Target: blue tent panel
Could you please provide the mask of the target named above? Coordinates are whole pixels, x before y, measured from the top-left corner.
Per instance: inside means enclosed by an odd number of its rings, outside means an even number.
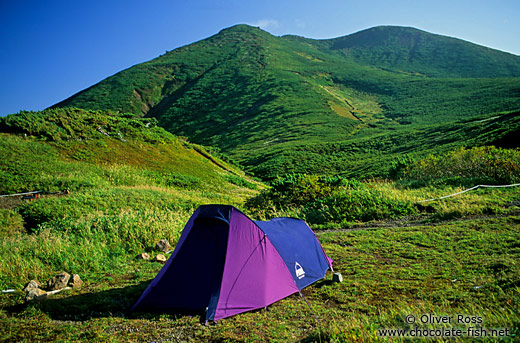
[[[318,240],[312,231],[303,220],[291,218],[276,218],[269,221],[254,221],[267,236],[275,247],[287,266],[300,290],[309,285],[323,278],[326,272],[331,266]]]

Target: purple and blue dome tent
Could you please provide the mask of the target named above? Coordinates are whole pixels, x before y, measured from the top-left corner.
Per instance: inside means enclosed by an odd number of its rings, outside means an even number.
[[[313,232],[303,220],[288,218],[276,218],[269,221],[253,221],[233,206],[225,205],[203,205],[196,210],[187,223],[172,255],[143,293],[132,309],[142,311],[181,311],[205,313],[206,320],[218,320],[241,313],[265,307],[294,293],[323,278],[328,269],[332,270],[332,260],[327,256]]]

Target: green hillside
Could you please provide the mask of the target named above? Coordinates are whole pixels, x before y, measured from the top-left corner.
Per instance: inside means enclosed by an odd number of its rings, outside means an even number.
[[[519,56],[514,55],[464,41],[459,39],[433,34],[410,27],[399,27],[381,26],[369,29],[347,36],[328,41],[327,49],[335,50],[355,59],[359,63],[372,66],[434,77],[476,78],[515,77],[520,76]]]
[[[240,205],[263,186],[244,176],[242,171],[223,160],[208,153],[204,147],[189,143],[157,127],[154,118],[141,119],[131,115],[69,108],[14,114],[0,119],[0,195],[39,191],[37,200],[24,202],[21,196],[0,197],[0,239],[2,243],[0,277],[2,287],[26,282],[31,277],[44,277],[56,270],[76,270],[93,275],[119,265],[121,259],[142,252],[161,238],[175,242],[188,217],[199,205],[207,203],[222,203]]]
[[[293,36],[276,37],[260,29],[238,24],[206,39],[169,52],[153,60],[129,68],[56,105],[60,107],[72,106],[90,109],[107,109],[135,113],[141,116],[157,118],[158,124],[173,133],[188,137],[192,142],[218,147],[256,175],[269,179],[288,172],[327,173],[358,177],[385,176],[392,161],[404,153],[418,156],[447,151],[459,146],[475,146],[502,141],[519,130],[520,88],[520,57],[451,38],[432,34],[412,28],[392,27],[378,27],[335,39],[316,40]]]
[[[394,181],[374,180],[366,182],[334,176],[312,175],[287,175],[266,187],[242,175],[239,169],[199,147],[156,126],[154,119],[106,111],[88,111],[70,108],[21,113],[0,119],[0,189],[2,193],[41,190],[36,199],[23,200],[19,197],[0,197],[0,289],[7,291],[0,296],[0,342],[160,342],[381,342],[390,329],[416,330],[469,330],[475,323],[419,323],[422,315],[482,318],[482,328],[502,330],[503,341],[516,341],[520,333],[520,248],[520,187],[478,189],[439,201],[420,201],[460,192],[472,184],[520,183],[520,150],[489,147],[456,150],[417,161],[404,158],[393,167]],[[144,251],[155,257],[161,252],[153,247],[160,238],[166,238],[175,246],[185,223],[197,205],[211,202],[234,204],[256,220],[287,216],[305,219],[315,232],[327,254],[334,260],[334,271],[343,274],[343,283],[332,282],[330,274],[303,290],[305,300],[296,293],[261,310],[247,312],[205,326],[199,316],[165,312],[131,312],[131,308],[164,264],[135,257]],[[82,285],[31,303],[25,301],[24,285],[31,279],[42,283],[62,271],[81,275]],[[455,342],[475,341],[466,331]],[[411,315],[418,319],[414,326],[403,320]],[[482,338],[481,342],[497,342],[496,335]],[[205,267],[194,266],[193,273],[201,273]]]
[[[402,156],[390,167],[394,180],[360,181],[339,176],[292,174],[276,179],[269,187],[250,179],[223,154],[173,135],[157,125],[157,119],[112,111],[59,108],[36,112],[23,112],[0,118],[0,194],[39,191],[37,198],[0,197],[0,290],[0,338],[2,342],[50,341],[83,342],[150,342],[154,341],[219,342],[381,342],[392,328],[427,330],[475,329],[474,322],[418,323],[421,316],[480,318],[483,328],[502,330],[504,341],[516,341],[520,333],[520,249],[520,187],[482,188],[463,194],[463,189],[479,183],[500,184],[520,183],[520,150],[489,147],[459,149],[418,160],[401,155],[422,145],[423,150],[454,147],[457,137],[475,137],[489,142],[499,136],[504,144],[515,142],[514,130],[518,130],[518,110],[461,119],[459,128],[452,123],[392,124],[397,127],[409,125],[413,130],[388,130],[374,120],[363,127],[359,122],[350,141],[327,142],[309,130],[308,143],[301,139],[265,147],[265,161],[259,164],[267,175],[288,168],[308,167],[321,175],[360,158],[357,165],[378,170],[374,156],[387,161],[392,154]],[[344,279],[342,283],[331,282],[331,274],[304,289],[305,301],[297,293],[258,311],[251,311],[203,326],[198,316],[169,313],[135,313],[130,309],[164,264],[151,260],[136,259],[136,255],[145,251],[155,258],[161,252],[153,247],[158,240],[166,237],[175,247],[185,223],[198,205],[206,203],[232,203],[256,220],[285,216],[306,219]],[[67,289],[31,304],[25,301],[24,285],[31,279],[42,283],[62,271],[79,274],[84,282],[80,288]],[[370,94],[354,93],[366,101],[355,104],[378,113]],[[282,163],[266,169],[281,158],[298,161],[294,166]],[[324,84],[324,90],[333,97],[342,95]],[[475,340],[466,331],[456,342]],[[423,201],[455,193],[462,194],[437,201]],[[497,342],[496,335],[482,338],[482,342]],[[404,320],[411,315],[418,319],[414,326]],[[192,270],[199,274],[204,267]]]

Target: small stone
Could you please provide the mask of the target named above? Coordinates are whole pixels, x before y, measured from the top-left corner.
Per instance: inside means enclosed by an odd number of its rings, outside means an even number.
[[[332,282],[336,282],[340,283],[343,282],[343,278],[341,273],[334,273],[332,278]]]
[[[28,302],[39,301],[45,299],[47,296],[47,292],[44,291],[38,288],[31,288],[26,292],[25,301]]]
[[[150,255],[147,253],[142,253],[138,255],[137,254],[136,259],[141,259],[146,260],[150,259]]]
[[[154,261],[162,263],[164,263],[168,260],[167,259],[164,255],[160,254],[159,254],[155,257]]]
[[[66,287],[68,283],[71,275],[65,272],[62,272],[49,280],[48,282],[47,289],[51,291],[56,290],[58,290]]]
[[[32,280],[26,284],[23,290],[26,292],[27,292],[32,289],[37,289],[41,287],[41,285],[38,281],[34,280]]]
[[[162,239],[156,244],[155,249],[156,250],[161,251],[165,253],[169,251],[171,247],[171,246],[168,240],[166,239]]]
[[[70,279],[68,283],[68,286],[74,288],[79,288],[81,287],[83,282],[80,277],[79,274],[73,274]]]

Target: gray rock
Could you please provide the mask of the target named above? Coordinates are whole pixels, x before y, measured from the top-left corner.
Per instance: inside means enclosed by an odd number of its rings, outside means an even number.
[[[26,292],[30,291],[32,289],[37,289],[41,287],[41,285],[38,281],[34,280],[31,280],[30,282],[26,284],[23,290]]]
[[[167,252],[170,250],[171,246],[167,239],[162,239],[156,244],[155,249],[166,253]]]
[[[83,282],[80,277],[79,274],[73,274],[68,282],[68,286],[72,287],[73,288],[79,288],[81,287]]]
[[[57,290],[67,287],[70,278],[70,274],[66,273],[67,272],[62,272],[49,280],[47,285],[47,289],[50,291]]]
[[[31,288],[27,291],[26,292],[25,301],[27,302],[31,302],[43,300],[47,298],[47,292],[44,291],[38,288]]]
[[[332,279],[333,282],[337,282],[339,283],[343,282],[343,278],[341,273],[334,273]]]
[[[138,255],[137,254],[136,259],[141,259],[146,260],[150,259],[150,255],[147,253],[142,253]]]

